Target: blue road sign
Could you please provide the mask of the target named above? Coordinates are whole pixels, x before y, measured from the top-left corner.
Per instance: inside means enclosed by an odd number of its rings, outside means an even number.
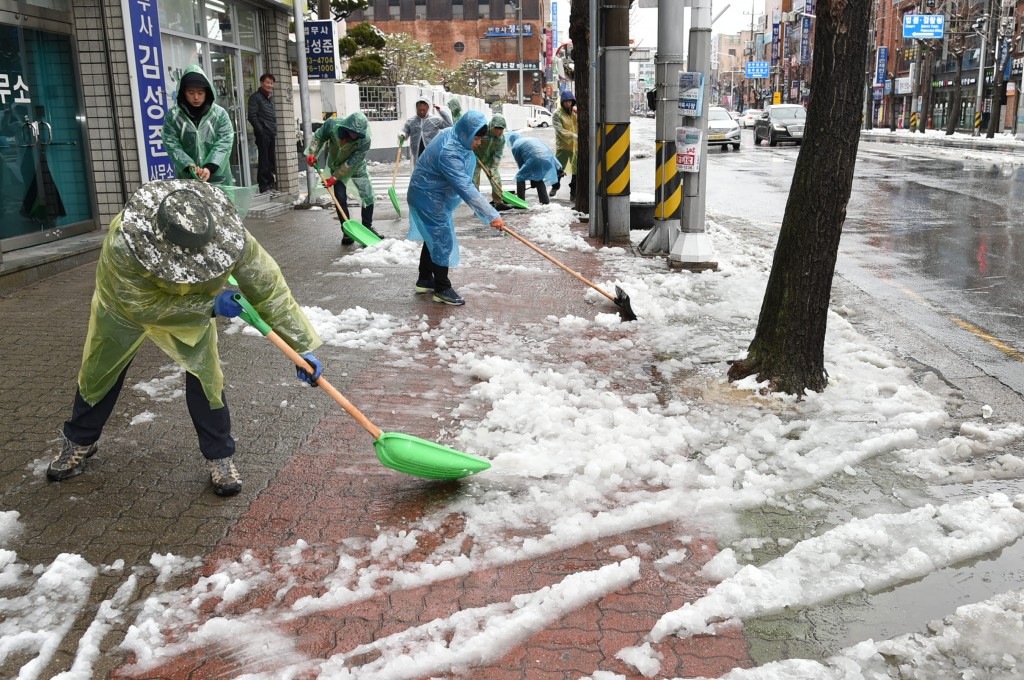
[[[904,14],[903,31],[903,39],[941,39],[944,35],[944,15],[912,14]]]
[[[770,62],[766,61],[750,61],[745,63],[745,77],[754,79],[761,78],[770,78]]]

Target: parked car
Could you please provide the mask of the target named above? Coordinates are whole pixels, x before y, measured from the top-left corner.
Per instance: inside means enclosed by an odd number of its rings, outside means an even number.
[[[740,149],[740,130],[737,123],[725,108],[713,106],[709,108],[708,121],[708,146],[719,145],[724,149],[730,145],[737,151]]]
[[[769,105],[761,116],[755,121],[754,132],[754,145],[759,145],[761,140],[767,140],[770,146],[775,146],[780,142],[793,142],[799,146],[802,141],[806,118],[806,111],[802,105],[796,104],[780,104],[778,105]]]
[[[763,112],[763,109],[749,108],[741,115],[740,122],[741,127],[745,128],[749,128],[753,127],[756,120]]]
[[[543,128],[550,127],[552,123],[552,113],[540,107],[536,107],[534,111],[534,116],[528,119],[527,123],[529,127],[538,127]]]

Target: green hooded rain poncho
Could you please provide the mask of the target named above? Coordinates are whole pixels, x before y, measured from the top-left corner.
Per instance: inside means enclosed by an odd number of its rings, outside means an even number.
[[[491,186],[492,194],[492,200],[496,203],[501,201],[502,188],[499,168],[506,145],[506,135],[494,136],[493,131],[497,128],[506,129],[506,122],[502,114],[494,114],[488,126],[488,133],[478,148],[474,150],[476,156],[493,177],[495,186]],[[478,164],[474,171],[473,180],[475,185],[480,186],[481,169]],[[491,184],[489,179],[486,184]]]
[[[328,168],[333,177],[346,185],[349,194],[359,194],[361,206],[374,205],[375,194],[367,170],[366,155],[371,147],[371,138],[368,120],[362,112],[355,112],[341,119],[331,117],[318,129],[304,154],[318,155],[325,146],[328,150],[327,161]],[[356,139],[347,138],[343,143],[338,134],[344,129],[360,137]]]
[[[453,96],[448,100],[447,106],[450,112],[451,112],[453,124],[458,121],[462,114],[462,109],[458,98]]]
[[[193,284],[171,283],[149,273],[132,252],[121,232],[120,213],[112,222],[99,257],[89,325],[78,382],[82,398],[93,406],[107,394],[147,337],[182,368],[198,377],[213,408],[221,408],[224,380],[218,355],[216,318],[212,317],[214,298],[225,287],[229,275],[233,274],[241,291],[267,323],[299,353],[311,351],[323,343],[292,295],[277,264],[248,232],[239,261],[222,274],[208,281]]]
[[[555,155],[562,167],[565,174],[576,175],[576,170],[578,135],[578,125],[576,112],[566,113],[561,103],[552,116],[552,125],[554,129],[556,145]],[[572,101],[575,105],[576,99],[572,92],[566,90],[561,93],[561,102]]]
[[[233,186],[234,182],[230,166],[230,159],[234,142],[234,131],[228,112],[216,103],[217,93],[201,68],[193,64],[183,71],[177,94],[176,103],[166,114],[162,130],[163,143],[174,166],[177,179],[193,179],[188,166],[212,167],[209,184]],[[191,79],[194,83],[199,76],[203,80],[207,93],[206,101],[197,111],[190,108],[185,97],[186,85]]]

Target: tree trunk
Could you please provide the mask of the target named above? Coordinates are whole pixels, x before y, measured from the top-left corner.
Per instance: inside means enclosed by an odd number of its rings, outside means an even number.
[[[953,98],[946,124],[945,133],[948,136],[953,135],[961,114],[962,96],[962,72],[963,68],[962,59],[962,53],[959,54],[953,53],[957,62],[957,66],[954,81],[956,85],[953,94]]]
[[[575,209],[588,215],[591,211],[589,205],[590,183],[590,147],[589,130],[591,113],[589,109],[590,72],[589,51],[589,0],[571,0],[569,34],[573,45],[571,54],[574,67],[574,79],[575,95],[577,99],[578,147],[576,170],[576,198]]]
[[[827,316],[839,242],[852,186],[864,92],[869,3],[846,0],[818,0],[811,97],[802,147],[795,167],[793,179],[757,328],[746,358],[733,363],[727,375],[733,381],[755,374],[759,381],[769,381],[771,390],[800,395],[807,389],[820,392],[828,385],[823,358]]]
[[[1004,55],[1000,54],[1000,59],[993,64],[994,72],[994,78],[992,90],[992,102],[986,137],[990,139],[994,137],[995,133],[998,129],[1000,120],[1002,116],[1002,98],[1005,93],[1005,84],[1003,64]]]
[[[934,65],[934,52],[928,48],[921,48],[926,50],[924,58],[921,93],[922,109],[918,127],[921,133],[926,133],[928,128],[932,113],[932,97],[933,91],[932,80]]]

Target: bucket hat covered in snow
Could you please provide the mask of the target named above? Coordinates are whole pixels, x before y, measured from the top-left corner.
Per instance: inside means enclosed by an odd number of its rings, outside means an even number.
[[[156,180],[143,185],[128,201],[122,214],[121,229],[125,241],[133,254],[150,274],[170,283],[201,283],[217,277],[230,269],[240,258],[246,241],[245,230],[232,203],[224,192],[210,184],[193,180]]]

